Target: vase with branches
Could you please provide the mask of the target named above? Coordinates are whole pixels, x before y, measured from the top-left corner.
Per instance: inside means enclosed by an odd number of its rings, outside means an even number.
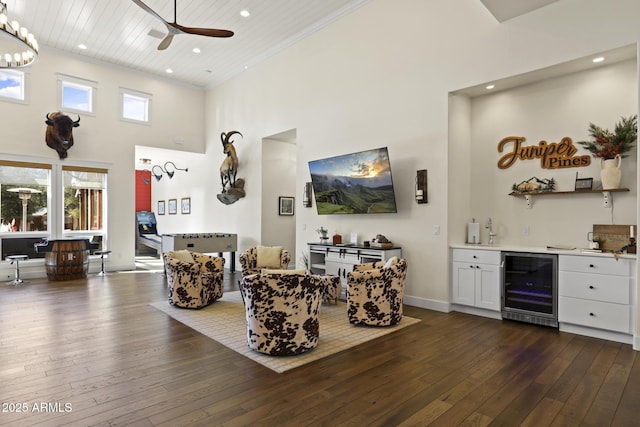
[[[621,161],[625,154],[633,148],[637,140],[637,115],[627,117],[622,117],[616,124],[613,132],[602,128],[592,123],[589,126],[589,133],[593,140],[589,141],[582,141],[578,142],[595,157],[600,159],[602,187],[605,190],[618,188],[621,180]]]
[[[592,153],[593,157],[600,158],[605,160],[614,159],[619,155],[621,158],[626,157],[625,153],[631,150],[636,142],[637,138],[637,115],[627,117],[622,117],[616,124],[613,132],[592,123],[589,126],[589,134],[593,139],[590,141],[578,141],[579,144]]]

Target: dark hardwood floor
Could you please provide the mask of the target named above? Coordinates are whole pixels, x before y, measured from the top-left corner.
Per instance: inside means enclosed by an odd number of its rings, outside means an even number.
[[[49,282],[45,279],[33,279],[18,289],[0,283],[0,424],[13,426],[40,425],[114,426],[243,425],[344,425],[361,426],[430,425],[637,426],[640,413],[640,356],[627,345],[558,332],[554,329],[506,321],[498,321],[457,313],[441,313],[406,306],[406,314],[423,320],[418,324],[284,374],[275,373],[192,330],[147,304],[165,297],[165,279],[161,274],[137,271],[67,282]],[[226,290],[237,290],[235,277],[227,277]]]

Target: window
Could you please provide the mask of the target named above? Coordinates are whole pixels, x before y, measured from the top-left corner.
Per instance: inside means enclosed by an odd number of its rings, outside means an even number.
[[[152,95],[127,89],[122,88],[120,89],[121,99],[121,119],[127,121],[139,123],[149,124],[150,120],[150,108]]]
[[[0,161],[0,214],[1,218],[0,233],[13,232],[25,232],[48,231],[48,211],[49,190],[51,179],[51,165],[6,161]]]
[[[1,259],[13,254],[28,254],[30,258],[45,258],[44,254],[35,251],[34,244],[45,238],[90,238],[103,244],[107,241],[107,179],[108,169],[101,166],[91,167],[30,162],[15,158],[0,161],[0,239]]]
[[[62,166],[64,191],[64,231],[103,231],[105,227],[104,216],[106,209],[106,194],[107,170],[103,169]]]
[[[23,71],[4,69],[0,69],[0,98],[7,101],[26,103],[26,75]]]
[[[65,111],[95,115],[97,83],[86,80],[60,74],[58,75],[59,109]]]

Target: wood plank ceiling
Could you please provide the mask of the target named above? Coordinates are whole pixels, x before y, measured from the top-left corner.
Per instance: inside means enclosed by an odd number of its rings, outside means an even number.
[[[148,14],[130,0],[6,0],[9,20],[17,20],[35,34],[42,50],[55,49],[173,79],[201,87],[214,87],[332,22],[364,5],[368,0],[177,0],[177,22],[184,26],[226,29],[236,32],[233,38],[219,39],[185,34],[176,36],[168,50],[158,51],[157,46],[167,32],[162,22]],[[170,0],[144,0],[147,5],[168,21],[173,21],[174,2]],[[246,18],[239,15],[243,8],[252,14]],[[155,30],[160,38],[149,35],[150,30]],[[194,47],[200,49],[199,55],[193,52]],[[508,0],[514,2],[526,2],[530,0]],[[168,68],[173,70],[172,74],[165,73]],[[78,48],[82,43],[87,49]]]

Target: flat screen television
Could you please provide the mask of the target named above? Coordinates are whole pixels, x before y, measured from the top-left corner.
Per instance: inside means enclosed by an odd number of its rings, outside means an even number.
[[[318,214],[356,214],[379,213],[397,213],[390,163],[387,147],[383,147],[309,162],[312,185]]]

